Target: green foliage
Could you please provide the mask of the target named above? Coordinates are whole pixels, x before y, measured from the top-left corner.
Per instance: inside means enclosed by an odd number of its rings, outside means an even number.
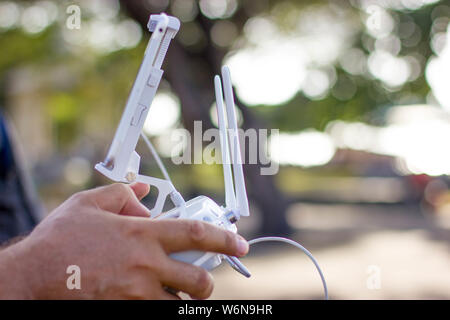
[[[57,93],[50,96],[48,100],[47,107],[47,111],[49,115],[53,119],[55,123],[60,124],[64,124],[76,120],[80,113],[76,101],[72,95],[65,93]]]
[[[81,55],[68,51],[60,47],[65,45],[58,34],[63,25],[55,24],[38,35],[28,35],[19,29],[0,33],[0,75],[11,69],[28,64],[36,66],[44,64],[73,65],[71,72],[79,81],[75,82],[69,92],[52,94],[48,99],[48,112],[56,124],[68,126],[70,122],[84,122],[80,117],[98,117],[97,112],[103,114],[108,110],[108,121],[115,121],[120,115],[122,108],[140,62],[146,41],[144,39],[139,46],[131,50],[122,50],[110,54],[100,55],[87,51]],[[398,92],[389,92],[382,88],[378,80],[347,74],[336,65],[338,80],[342,77],[350,78],[357,86],[357,93],[348,101],[340,101],[330,94],[325,98],[318,100],[310,100],[300,93],[286,103],[268,110],[263,106],[254,109],[269,122],[271,127],[278,127],[282,130],[293,131],[309,128],[323,129],[329,121],[336,119],[351,120],[366,120],[368,113],[377,107],[394,104],[396,98],[403,93],[413,92],[423,97],[430,91],[423,75],[412,83],[408,83]],[[428,37],[432,23],[432,11],[437,6],[431,5],[415,11],[391,11],[398,23],[412,21],[420,27],[421,39],[415,46],[402,46],[401,54],[417,53],[423,56],[422,69],[426,60],[431,54]],[[278,5],[278,9],[272,12],[282,28],[288,25],[292,15],[289,9],[293,6],[301,10],[329,3],[325,1],[306,2],[294,1],[284,1],[282,5],[277,1],[269,2],[268,10]],[[364,36],[363,30],[358,36],[355,45],[370,54],[359,39]],[[245,4],[245,8],[249,13],[253,7],[265,8],[253,1]],[[358,10],[345,4],[346,10]],[[79,112],[84,108],[92,112]],[[88,15],[83,17],[83,24],[86,20]],[[0,80],[5,81],[3,76]]]

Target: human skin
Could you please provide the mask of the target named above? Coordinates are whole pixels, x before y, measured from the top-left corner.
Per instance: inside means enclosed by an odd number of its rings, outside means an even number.
[[[149,210],[139,202],[149,191],[149,186],[142,184],[127,185],[123,184],[114,184],[109,186],[102,187],[74,194],[51,213],[24,239],[0,251],[0,299],[180,299],[177,295],[169,293],[165,288],[169,288],[186,293],[197,299],[205,299],[211,295],[213,288],[213,280],[209,272],[201,268],[169,258],[170,253],[188,250],[198,250],[216,252],[239,257],[248,253],[248,244],[241,236],[204,222],[178,219],[156,220],[149,219]],[[81,289],[69,290],[66,284],[69,275],[66,271],[71,264],[80,267]]]

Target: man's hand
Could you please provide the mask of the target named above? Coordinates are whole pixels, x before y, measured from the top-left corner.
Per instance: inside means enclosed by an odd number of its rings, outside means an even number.
[[[73,299],[81,298],[94,299],[120,299],[124,298],[139,299],[178,299],[163,288],[169,287],[186,293],[196,298],[203,299],[209,297],[213,289],[213,281],[211,275],[202,268],[174,260],[169,257],[170,253],[188,250],[196,250],[216,252],[236,256],[246,255],[249,246],[243,238],[233,233],[200,221],[170,219],[164,220],[151,220],[147,209],[138,201],[149,192],[149,187],[143,184],[128,185],[116,184],[75,194],[52,212],[27,238],[5,249],[0,252],[0,298]],[[70,265],[77,265],[81,272],[81,289],[69,290],[66,285],[67,278],[71,275],[65,272]]]

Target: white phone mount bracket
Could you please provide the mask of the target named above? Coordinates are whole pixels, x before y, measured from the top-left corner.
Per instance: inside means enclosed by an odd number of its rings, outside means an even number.
[[[147,26],[152,35],[147,46],[142,63],[126,104],[125,110],[105,160],[95,166],[97,170],[112,180],[119,182],[140,182],[154,186],[158,189],[158,197],[154,207],[150,209],[151,216],[155,217],[162,213],[165,201],[168,196],[176,207],[183,206],[184,200],[170,181],[147,176],[139,174],[140,156],[135,150],[139,138],[147,115],[163,74],[161,67],[171,41],[179,30],[180,24],[179,20],[163,13],[158,15],[151,15]]]

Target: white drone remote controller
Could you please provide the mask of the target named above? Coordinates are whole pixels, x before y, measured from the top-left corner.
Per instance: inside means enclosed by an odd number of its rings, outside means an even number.
[[[170,218],[200,220],[213,224],[236,233],[237,229],[234,223],[239,220],[240,216],[249,216],[249,210],[242,165],[237,123],[230,75],[228,67],[222,67],[226,108],[224,108],[220,76],[215,77],[215,91],[219,124],[221,149],[225,182],[226,200],[225,207],[220,206],[208,197],[200,196],[186,202],[167,176],[165,180],[139,174],[140,157],[135,150],[139,138],[142,132],[143,126],[163,73],[161,66],[171,40],[176,34],[180,26],[179,19],[163,14],[157,15],[151,15],[148,24],[149,31],[153,33],[150,39],[140,68],[112,143],[104,162],[98,163],[95,167],[98,171],[114,181],[127,183],[139,182],[148,184],[158,188],[158,196],[154,206],[150,211],[152,219],[165,219]],[[235,257],[210,252],[192,251],[171,254],[174,259],[196,265],[211,270],[220,265],[223,260],[227,261],[232,267],[246,277],[251,276],[246,267]],[[164,204],[168,195],[175,207],[166,213],[162,213]],[[142,134],[163,171],[165,171],[153,147],[148,139]],[[229,163],[233,163],[234,186],[231,167]],[[227,114],[227,126],[224,120]]]

